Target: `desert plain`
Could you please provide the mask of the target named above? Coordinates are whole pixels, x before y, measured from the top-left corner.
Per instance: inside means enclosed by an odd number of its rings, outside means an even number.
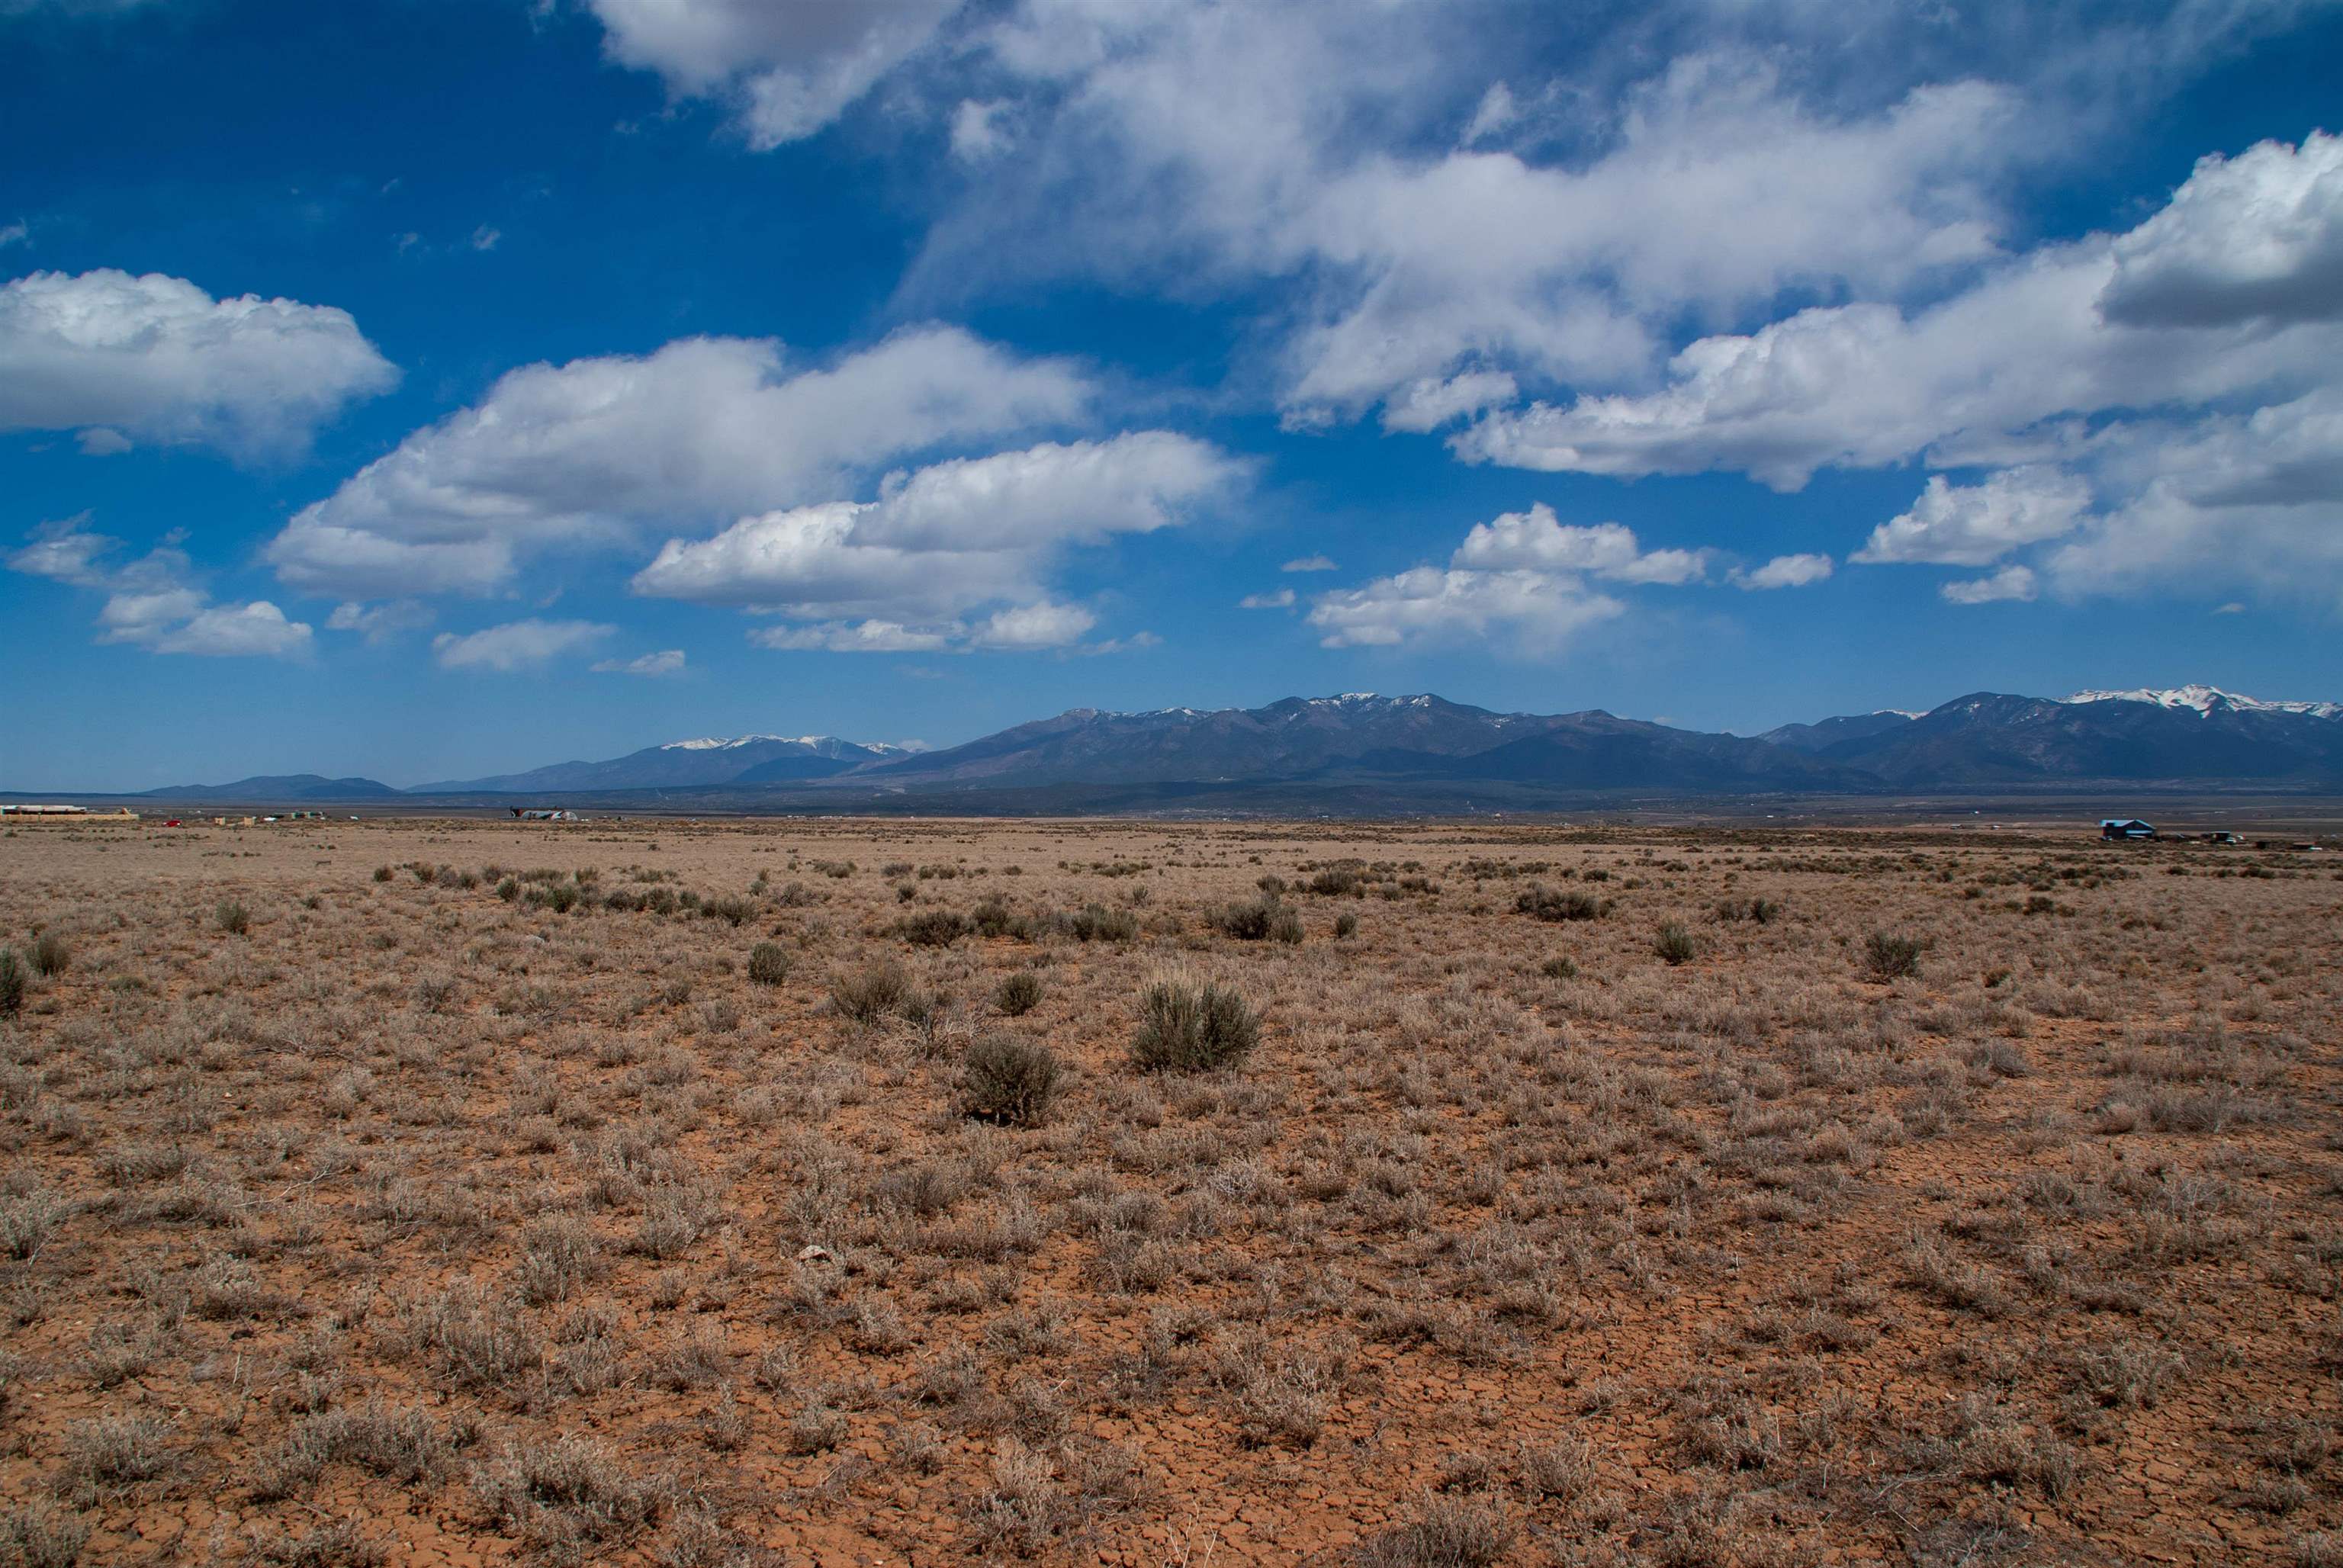
[[[1617,1564],[2343,1563],[2343,857],[2188,844],[2101,845],[2089,829],[1576,829],[1550,824],[381,819],[265,824],[37,823],[1,837],[0,1115],[0,1562],[14,1563],[614,1563]]]

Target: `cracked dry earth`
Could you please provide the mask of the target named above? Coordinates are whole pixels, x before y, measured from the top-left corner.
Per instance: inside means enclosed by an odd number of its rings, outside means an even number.
[[[25,988],[0,1033],[0,1560],[10,1563],[2277,1563],[2343,1562],[2343,1213],[2337,1023],[2342,884],[2329,857],[2080,841],[2071,834],[958,822],[519,825],[384,821],[227,828],[35,824],[0,836],[0,931]]]

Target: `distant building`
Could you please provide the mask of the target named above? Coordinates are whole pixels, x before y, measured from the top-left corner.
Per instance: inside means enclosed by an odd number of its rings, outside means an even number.
[[[2201,841],[2211,844],[2226,846],[2242,845],[2244,841],[2239,834],[2233,831],[2217,830],[2197,835]]]
[[[576,812],[564,809],[531,809],[511,808],[514,817],[523,821],[549,821],[570,822],[583,819]]]
[[[76,805],[52,803],[23,803],[19,804],[0,804],[0,816],[28,816],[49,817],[88,816],[87,808]]]
[[[2159,837],[2153,825],[2144,820],[2133,819],[2102,819],[2101,824],[2103,840],[2154,840]]]

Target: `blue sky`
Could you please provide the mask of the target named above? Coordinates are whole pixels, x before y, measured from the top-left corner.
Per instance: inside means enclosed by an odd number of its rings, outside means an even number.
[[[2205,680],[2268,698],[2343,697],[2343,142],[2333,136],[2343,5],[2285,0],[1839,6],[1794,0],[1606,5],[676,0],[0,0],[0,612],[11,672],[0,785],[131,788],[299,769],[417,782],[747,730],[947,744],[1064,708],[1250,705],[1296,693],[1428,690],[1499,709],[1610,710],[1731,730],[1996,689],[2036,693]]]

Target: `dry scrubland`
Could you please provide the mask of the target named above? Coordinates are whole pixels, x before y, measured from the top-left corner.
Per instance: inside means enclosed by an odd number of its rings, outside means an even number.
[[[1524,829],[654,822],[545,829],[466,823],[19,829],[0,840],[0,926],[25,989],[0,1039],[0,1562],[916,1563],[982,1558],[1156,1563],[2343,1562],[2343,1121],[2338,1114],[2338,877],[2325,857],[1948,834],[1546,833]]]

